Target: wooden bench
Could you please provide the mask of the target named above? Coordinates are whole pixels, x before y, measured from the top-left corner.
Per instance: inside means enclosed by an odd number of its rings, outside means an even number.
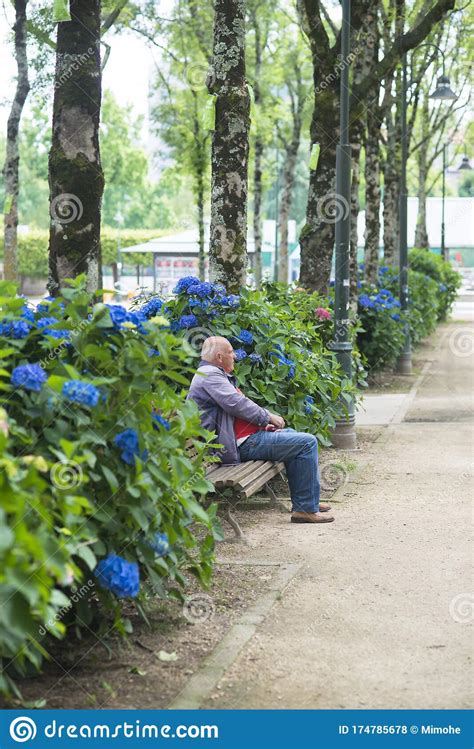
[[[263,488],[267,491],[270,497],[269,507],[274,508],[280,505],[273,489],[269,483],[271,479],[283,472],[285,467],[283,462],[275,462],[263,461],[248,461],[237,464],[224,464],[212,463],[207,465],[206,472],[206,478],[214,485],[214,493],[218,495],[217,500],[224,510],[224,517],[234,531],[234,537],[225,541],[247,542],[238,522],[232,513],[232,510],[238,502],[246,500]],[[187,450],[188,456],[192,459],[197,453],[191,442]]]

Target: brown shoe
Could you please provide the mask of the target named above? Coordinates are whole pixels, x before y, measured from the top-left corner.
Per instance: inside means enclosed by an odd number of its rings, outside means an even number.
[[[328,523],[334,521],[334,517],[329,515],[324,515],[320,512],[314,513],[296,512],[291,513],[291,523]]]
[[[327,512],[331,510],[332,509],[330,505],[324,503],[320,503],[319,506],[319,512]]]

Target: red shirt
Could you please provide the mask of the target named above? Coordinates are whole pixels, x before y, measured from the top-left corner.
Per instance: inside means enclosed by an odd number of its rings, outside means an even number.
[[[243,419],[236,417],[234,420],[234,429],[235,437],[237,442],[243,438],[245,438],[265,428],[249,422]],[[236,388],[240,394],[240,388]]]
[[[235,418],[234,423],[234,427],[235,437],[237,441],[241,439],[249,436],[264,428],[246,421],[242,419]]]

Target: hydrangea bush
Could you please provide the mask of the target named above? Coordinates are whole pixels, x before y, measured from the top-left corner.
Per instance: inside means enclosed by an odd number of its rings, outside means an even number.
[[[400,310],[399,291],[399,274],[397,268],[383,266],[379,269],[377,285],[369,285],[363,282],[363,263],[358,267],[360,272],[358,303],[358,314],[362,328],[357,335],[357,345],[367,361],[367,367],[374,371],[393,366],[402,350],[404,341],[404,318]],[[460,283],[459,276],[449,265],[428,251],[414,250],[409,253],[410,266],[408,274],[409,300],[406,317],[409,327],[412,346],[416,345],[434,331],[438,321],[444,319],[452,306]],[[441,276],[446,280],[446,284],[440,283]]]
[[[409,252],[409,263],[411,269],[431,278],[437,285],[437,292],[436,296],[437,304],[437,316],[438,320],[445,320],[451,310],[462,282],[461,275],[453,268],[449,262],[444,261],[442,257],[425,249],[414,249]]]
[[[290,299],[291,293],[283,291],[270,295],[268,290],[257,291],[244,289],[240,296],[227,294],[224,287],[189,276],[181,279],[175,289],[175,296],[160,305],[160,312],[170,320],[171,330],[183,336],[188,343],[190,356],[196,367],[203,340],[210,335],[221,335],[227,337],[233,345],[237,359],[235,372],[238,382],[245,394],[263,406],[282,415],[289,426],[315,434],[323,445],[330,445],[330,431],[348,398],[356,393],[355,384],[347,380],[341,371],[334,355],[324,344],[321,326],[330,324],[327,309],[323,318],[315,314],[316,307],[321,306],[321,300],[313,299],[310,320],[298,312],[296,299]],[[159,301],[152,296],[137,301],[136,308],[146,315],[153,314]]]
[[[80,278],[63,291],[63,298],[42,302],[36,310],[16,296],[13,284],[0,284],[0,391],[0,658],[2,665],[0,687],[4,692],[15,687],[11,677],[41,664],[49,636],[63,637],[67,627],[91,626],[99,603],[114,615],[116,628],[123,634],[129,627],[121,618],[120,598],[134,598],[139,611],[148,594],[177,595],[189,572],[206,584],[210,579],[214,541],[219,532],[213,505],[206,512],[199,500],[212,488],[205,478],[204,462],[214,437],[201,428],[196,406],[182,397],[192,373],[182,340],[174,335],[165,319],[95,302],[82,288]],[[192,462],[187,456],[186,444],[191,438],[198,452]]]

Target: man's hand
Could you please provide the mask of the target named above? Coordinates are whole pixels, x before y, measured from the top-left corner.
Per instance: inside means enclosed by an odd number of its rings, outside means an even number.
[[[273,424],[276,428],[281,429],[285,428],[285,423],[284,419],[280,416],[276,414],[269,413],[269,423]]]

